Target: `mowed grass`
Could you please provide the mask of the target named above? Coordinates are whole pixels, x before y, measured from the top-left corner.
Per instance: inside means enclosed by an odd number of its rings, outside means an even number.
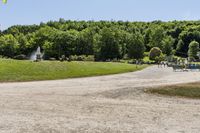
[[[128,64],[122,63],[118,63],[98,62],[69,62],[49,61],[36,62],[28,61],[22,61],[1,59],[0,62],[0,82],[4,82],[25,81],[46,80],[62,79],[71,78],[83,77],[94,76],[106,75],[111,74],[115,74],[127,72],[131,72],[143,69],[144,68],[148,66],[146,65],[138,66],[137,69],[135,65]]]
[[[178,85],[166,86],[155,88],[148,89],[145,91],[149,93],[158,94],[172,96],[184,97],[189,98],[198,98],[199,100],[200,96],[200,83],[192,83],[188,84],[182,84]]]

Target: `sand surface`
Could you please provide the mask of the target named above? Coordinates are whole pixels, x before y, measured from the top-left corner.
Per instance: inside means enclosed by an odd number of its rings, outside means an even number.
[[[61,80],[18,83],[0,83],[0,133],[77,133],[103,133],[101,132],[110,133],[126,132],[139,133],[200,133],[200,100],[196,100],[173,97],[169,97],[147,94],[143,92],[144,87],[182,83],[200,81],[200,72],[173,72],[171,68],[157,68],[157,66],[153,66],[141,71],[130,73],[107,76]]]

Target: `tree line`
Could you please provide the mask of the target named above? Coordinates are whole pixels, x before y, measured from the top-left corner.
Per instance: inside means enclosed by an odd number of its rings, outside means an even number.
[[[164,22],[160,21],[146,22],[135,22],[113,21],[73,21],[61,19],[58,21],[50,21],[46,23],[41,23],[38,25],[17,25],[10,27],[4,31],[0,31],[0,55],[4,57],[14,58],[16,56],[20,55],[24,55],[29,56],[39,45],[45,54],[45,59],[54,58],[59,59],[63,54],[67,57],[74,55],[94,55],[95,60],[99,60],[103,61],[117,59],[129,58],[140,59],[144,57],[144,52],[148,52],[155,47],[160,49],[162,53],[168,56],[174,54],[178,56],[184,57],[188,57],[189,46],[191,42],[200,43],[200,21],[180,21]]]

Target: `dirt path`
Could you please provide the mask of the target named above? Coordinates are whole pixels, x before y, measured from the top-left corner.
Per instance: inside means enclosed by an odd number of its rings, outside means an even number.
[[[143,93],[143,87],[171,84],[200,81],[200,72],[174,72],[168,68],[162,68],[158,69],[155,65],[142,71],[130,73],[108,76],[62,80],[19,83],[6,83],[0,84],[0,133],[45,133],[92,132],[90,133],[98,132],[113,133],[119,132],[152,133],[171,133],[176,132],[185,133],[200,133],[200,100],[196,100],[186,99],[155,96]]]

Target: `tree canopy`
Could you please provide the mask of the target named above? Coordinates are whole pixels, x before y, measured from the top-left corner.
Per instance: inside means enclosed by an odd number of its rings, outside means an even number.
[[[38,25],[18,25],[12,26],[5,30],[0,32],[0,55],[12,58],[15,56],[22,54],[28,56],[39,46],[41,47],[42,51],[44,51],[46,59],[53,58],[57,58],[57,59],[63,55],[67,57],[71,55],[94,55],[96,60],[106,60],[121,59],[128,56],[135,59],[140,58],[142,54],[138,54],[138,47],[140,51],[144,51],[144,47],[146,52],[149,52],[151,48],[156,47],[160,48],[163,52],[163,54],[170,55],[173,50],[175,54],[179,56],[186,57],[188,56],[189,44],[193,41],[200,43],[200,27],[199,25],[200,21],[180,21],[164,22],[160,21],[146,22],[134,22],[112,21],[74,21],[61,19],[57,21],[50,21],[46,23],[42,23],[42,22]],[[8,50],[11,52],[2,52]]]
[[[130,35],[130,39],[128,43],[128,54],[129,58],[138,59],[142,59],[144,55],[145,49],[144,41],[143,36],[139,34],[134,34],[136,35]]]

